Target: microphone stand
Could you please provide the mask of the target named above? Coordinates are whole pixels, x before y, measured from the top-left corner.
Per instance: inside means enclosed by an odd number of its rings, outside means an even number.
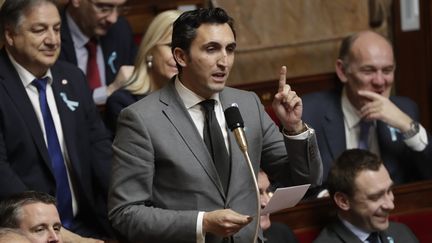
[[[255,188],[257,200],[257,221],[255,231],[254,239],[254,243],[256,243],[258,238],[258,234],[260,225],[260,215],[261,209],[260,196],[259,189],[257,181],[256,176],[253,169],[252,163],[249,156],[247,149],[247,142],[244,133],[245,132],[241,129],[234,129],[233,132],[235,136],[239,146],[244,156],[249,168],[250,172],[252,176]]]

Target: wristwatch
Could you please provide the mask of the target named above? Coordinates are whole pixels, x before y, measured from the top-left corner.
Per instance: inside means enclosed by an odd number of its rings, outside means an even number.
[[[418,122],[414,121],[412,121],[410,125],[410,129],[404,132],[402,132],[402,135],[404,139],[408,139],[413,137],[414,136],[419,132],[420,128],[420,126]]]
[[[297,132],[292,132],[288,131],[283,127],[282,126],[282,130],[281,130],[284,135],[289,136],[295,136],[307,131],[310,127],[305,123],[303,122],[302,124],[303,126],[301,131]]]

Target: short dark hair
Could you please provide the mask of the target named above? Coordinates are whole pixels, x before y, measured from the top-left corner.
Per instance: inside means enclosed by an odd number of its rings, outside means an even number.
[[[336,192],[340,192],[344,193],[350,197],[353,196],[356,189],[355,186],[355,180],[358,174],[362,171],[367,170],[378,171],[383,162],[378,156],[368,151],[359,149],[351,149],[343,152],[334,162],[330,170],[329,175],[327,181],[329,193],[332,199]]]
[[[189,54],[190,47],[192,42],[195,38],[197,29],[203,24],[223,24],[227,23],[230,27],[234,35],[235,39],[236,35],[234,27],[234,22],[233,18],[228,15],[224,9],[220,8],[200,8],[195,10],[187,11],[181,14],[173,24],[172,43],[172,52],[176,47],[180,48]],[[178,71],[181,71],[181,67],[177,64]]]
[[[58,4],[56,0],[6,0],[3,4],[0,9],[0,34],[3,41],[5,37],[4,34],[6,26],[10,26],[16,29],[26,12],[33,7],[42,3],[51,3],[58,8]]]
[[[29,204],[38,203],[51,204],[56,205],[56,199],[52,196],[48,194],[43,192],[29,191],[24,192],[12,195],[11,196],[0,201],[0,227],[15,228],[19,228],[20,220],[20,216],[22,207]]]

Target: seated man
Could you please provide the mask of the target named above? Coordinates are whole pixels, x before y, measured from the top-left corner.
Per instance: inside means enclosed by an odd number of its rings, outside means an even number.
[[[391,179],[387,170],[384,165],[382,160],[375,155],[367,151],[358,149],[352,149],[344,152],[334,163],[330,171],[328,178],[328,188],[331,198],[336,206],[338,218],[334,222],[323,229],[314,243],[362,242],[375,243],[400,242],[409,243],[418,241],[411,231],[405,225],[398,223],[390,222],[388,217],[390,213],[394,208],[394,196],[392,192],[393,181]]]
[[[6,228],[0,228],[0,243],[31,243],[31,241],[23,234],[19,231],[14,229]]]
[[[60,233],[62,228],[59,215],[57,211],[55,198],[45,193],[33,192],[29,191],[29,192],[20,193],[3,200],[0,203],[0,227],[6,227],[14,229],[19,229],[25,236],[29,238],[31,242],[64,242]]]
[[[260,225],[263,231],[264,237],[264,243],[293,243],[298,242],[295,236],[292,231],[287,225],[280,223],[272,223],[270,220],[270,214],[260,215]],[[258,184],[260,195],[260,199],[261,207],[264,208],[269,201],[272,195],[271,185],[266,173],[264,171],[260,170],[258,174]]]
[[[21,193],[15,194],[7,198],[0,201],[0,228],[6,227],[12,229],[16,229],[18,234],[22,234],[33,243],[71,242],[88,243],[100,243],[104,242],[90,238],[85,238],[75,234],[62,227],[59,214],[56,207],[56,199],[48,194],[41,192],[27,191]],[[20,243],[27,241],[15,241]]]
[[[304,107],[303,120],[315,129],[324,168],[323,178],[325,183],[332,162],[346,149],[357,148],[366,149],[378,155],[383,161],[393,181],[397,184],[432,178],[432,147],[429,142],[430,136],[418,122],[419,118],[418,107],[413,101],[405,97],[390,96],[391,90],[394,80],[395,65],[392,47],[388,40],[376,33],[369,31],[365,31],[350,36],[343,40],[338,58],[336,62],[336,72],[343,85],[342,91],[322,92],[307,95],[302,98]]]
[[[6,198],[10,195],[29,190],[45,192],[56,197],[61,220],[64,227],[83,236],[106,238],[111,237],[111,228],[107,218],[106,202],[112,154],[110,136],[103,123],[93,102],[83,73],[73,64],[57,61],[60,51],[60,33],[61,19],[56,5],[56,0],[6,0],[0,11],[0,38],[4,40],[5,46],[0,52],[0,199]]]
[[[130,26],[125,18],[121,16],[121,11],[127,0],[73,0],[66,4],[65,9],[62,13],[61,40],[61,51],[59,59],[67,61],[79,67],[87,76],[89,86],[93,92],[93,98],[96,104],[100,105],[105,104],[107,97],[111,95],[114,91],[123,86],[133,69],[131,66],[124,65],[133,65],[137,49],[136,45],[133,39],[133,34]]]

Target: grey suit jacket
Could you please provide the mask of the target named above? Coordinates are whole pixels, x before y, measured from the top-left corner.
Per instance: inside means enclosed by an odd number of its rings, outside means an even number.
[[[314,243],[363,243],[355,234],[353,234],[339,219],[332,224],[324,228],[319,235],[314,241]],[[388,229],[380,233],[380,239],[382,243],[418,243],[418,240],[409,228],[403,224],[392,222],[390,222]]]
[[[246,162],[231,133],[229,133],[230,152],[232,164],[230,185],[227,195],[224,193],[211,157],[190,116],[171,82],[164,88],[151,94],[122,111],[113,146],[114,150],[113,167],[109,197],[109,217],[115,229],[132,241],[151,242],[196,242],[196,226],[198,212],[229,208],[239,213],[254,216],[257,203],[252,180]],[[219,95],[223,107],[227,108],[234,102],[238,104],[244,120],[247,140],[249,144],[248,150],[256,174],[260,166],[274,179],[286,185],[310,183],[316,185],[321,183],[322,167],[315,136],[311,135],[307,140],[284,140],[278,129],[265,112],[257,96],[253,93],[230,88],[226,88]],[[235,242],[252,243],[256,219],[233,236]],[[206,243],[223,241],[218,237],[207,233]]]

